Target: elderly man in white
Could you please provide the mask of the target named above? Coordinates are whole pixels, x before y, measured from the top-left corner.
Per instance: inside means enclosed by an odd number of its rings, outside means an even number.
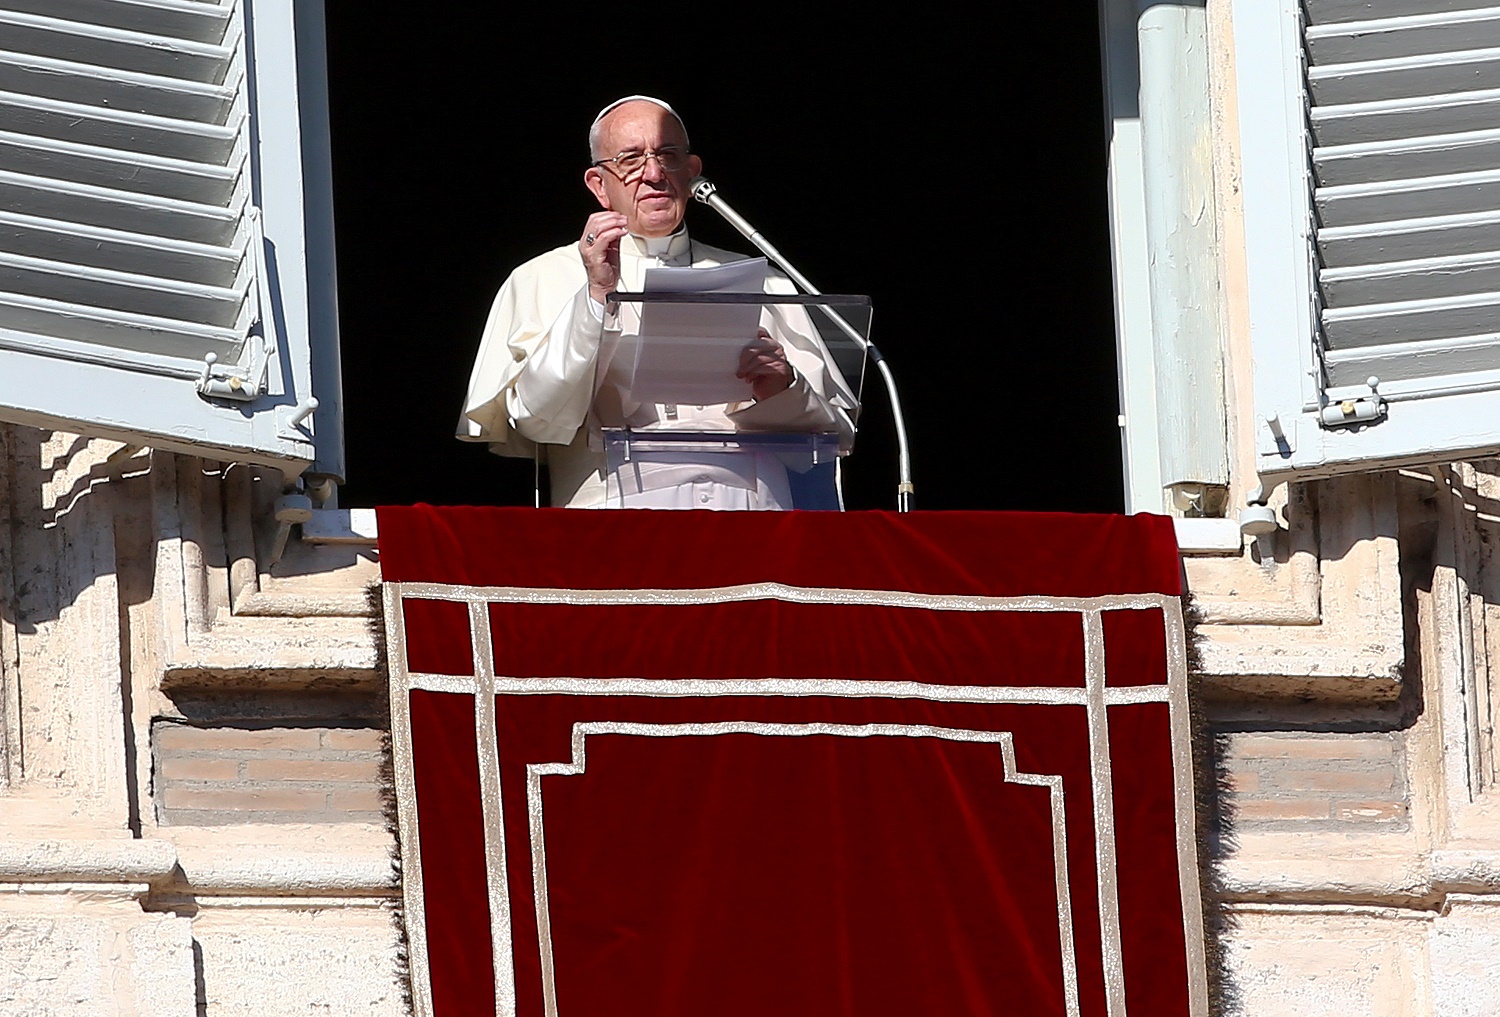
[[[778,509],[792,507],[786,471],[779,458],[769,454],[663,453],[634,458],[627,476],[608,472],[597,414],[611,394],[595,384],[605,330],[629,329],[640,314],[630,305],[605,308],[608,292],[640,291],[648,267],[711,267],[745,257],[691,240],[683,224],[692,179],[702,170],[680,118],[664,101],[633,95],[607,106],[594,121],[589,136],[593,161],[583,180],[602,208],[588,217],[578,242],[552,250],[518,267],[504,283],[491,307],[456,434],[462,440],[485,441],[500,455],[536,456],[549,465],[553,504],[574,507],[606,507]],[[839,432],[844,449],[852,441],[854,398],[803,314],[766,317],[772,328],[742,350],[738,376],[750,385],[751,401],[707,406],[620,406],[617,398],[608,411],[635,430]],[[774,272],[765,285],[769,292],[794,292],[787,279]]]

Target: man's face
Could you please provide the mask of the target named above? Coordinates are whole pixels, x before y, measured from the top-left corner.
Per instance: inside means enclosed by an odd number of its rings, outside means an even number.
[[[690,156],[684,165],[672,173],[664,170],[655,158],[647,159],[639,175],[624,179],[612,164],[590,168],[585,175],[585,183],[603,207],[625,215],[629,232],[645,237],[667,236],[676,231],[683,218],[690,195],[688,184],[702,170],[698,156]],[[675,118],[653,103],[634,101],[613,110],[600,125],[600,155],[607,158],[626,152],[654,152],[671,146],[686,151],[687,139],[681,126]]]

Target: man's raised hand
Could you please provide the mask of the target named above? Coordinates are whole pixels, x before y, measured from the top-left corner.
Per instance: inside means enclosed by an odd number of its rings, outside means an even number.
[[[620,262],[619,241],[627,234],[626,217],[621,213],[605,210],[590,215],[578,245],[587,272],[590,295],[596,302],[604,303],[606,295],[618,287]]]

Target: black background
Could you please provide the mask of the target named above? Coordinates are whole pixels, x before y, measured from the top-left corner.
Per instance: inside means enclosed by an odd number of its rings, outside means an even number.
[[[919,508],[1119,511],[1123,505],[1105,187],[1105,126],[1095,3],[1005,7],[1002,30],[908,6],[889,16],[866,4],[824,18],[813,4],[790,16],[757,18],[751,4],[714,6],[429,4],[327,0],[329,70],[348,466],[342,503],[530,504],[532,467],[451,437],[481,328],[496,287],[515,264],[576,237],[594,202],[582,186],[588,125],[597,109],[620,95],[643,92],[673,103],[719,191],[826,292],[869,293],[875,303],[873,336],[895,370],[906,409]],[[883,393],[870,375],[858,448],[844,475],[849,508],[894,507],[895,444]],[[695,237],[740,251],[748,246],[703,205],[688,214]]]

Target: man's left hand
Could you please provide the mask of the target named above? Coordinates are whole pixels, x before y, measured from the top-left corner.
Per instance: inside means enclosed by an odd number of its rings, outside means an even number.
[[[787,389],[793,380],[793,372],[780,343],[771,337],[765,329],[760,329],[757,337],[742,349],[737,377],[750,383],[754,397],[758,401],[763,401]]]

